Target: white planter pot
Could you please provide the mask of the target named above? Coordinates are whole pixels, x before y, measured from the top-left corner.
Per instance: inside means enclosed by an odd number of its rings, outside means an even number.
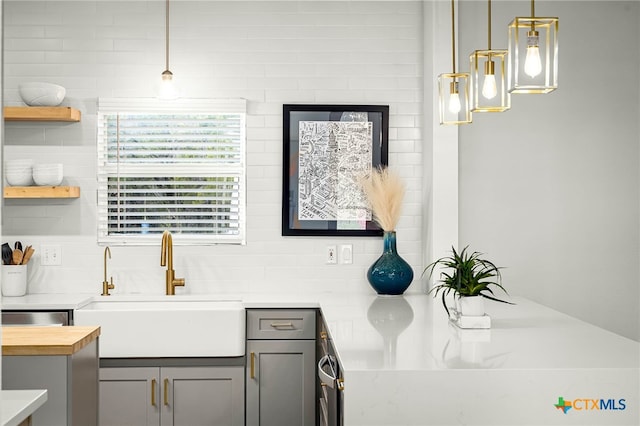
[[[468,316],[483,316],[485,313],[484,298],[481,296],[473,296],[471,297],[461,297],[458,299],[459,307],[459,311],[461,315]]]

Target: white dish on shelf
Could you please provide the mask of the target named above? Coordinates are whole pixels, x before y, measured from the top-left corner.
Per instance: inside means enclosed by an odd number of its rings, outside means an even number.
[[[5,175],[7,182],[10,186],[28,186],[33,184],[32,173],[33,159],[18,159],[16,160],[7,160],[5,164]]]
[[[63,177],[63,165],[60,163],[55,163],[51,164],[35,164],[33,167],[33,174],[32,172],[33,180],[37,186],[55,186],[59,185],[62,181]]]
[[[28,82],[19,84],[19,93],[24,103],[30,106],[58,106],[63,100],[67,90],[63,87],[55,84],[43,82]]]

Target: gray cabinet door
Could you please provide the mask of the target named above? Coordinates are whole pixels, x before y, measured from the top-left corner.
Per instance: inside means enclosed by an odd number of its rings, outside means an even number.
[[[146,426],[151,425],[156,426],[160,425],[160,410],[161,398],[159,382],[159,367],[117,367],[113,368],[100,368],[99,395],[99,426]]]
[[[244,426],[244,370],[242,366],[209,366],[207,367],[105,367],[100,369],[100,391],[99,426]]]
[[[281,426],[285,425],[308,426],[315,426],[315,340],[251,340],[247,342],[246,400],[246,408],[247,426]]]
[[[165,367],[161,368],[162,398],[162,405],[161,426],[192,426],[196,425],[207,426],[244,426],[244,393],[243,380],[244,376],[242,367]]]

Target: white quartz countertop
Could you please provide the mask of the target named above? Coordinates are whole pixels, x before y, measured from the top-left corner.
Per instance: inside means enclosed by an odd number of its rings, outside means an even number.
[[[371,294],[338,294],[318,293],[301,295],[279,294],[237,294],[220,296],[228,299],[241,300],[246,308],[321,308],[340,361],[345,381],[344,400],[345,426],[404,425],[546,425],[637,425],[640,417],[640,344],[636,342],[523,298],[512,297],[515,306],[488,301],[486,309],[492,320],[491,330],[462,330],[450,324],[439,301],[423,294],[412,294],[399,297],[384,297]],[[29,295],[23,301],[3,299],[3,309],[49,309],[83,305],[98,295],[73,296],[65,302],[63,295]],[[582,399],[615,400],[618,404],[616,410],[579,410],[580,404],[566,414],[554,407],[560,396],[566,401]],[[177,297],[197,298],[198,294]],[[620,399],[626,408],[620,410]],[[111,297],[138,297],[133,295]]]
[[[487,310],[492,318],[492,328],[484,330],[462,330],[448,323],[445,313],[439,301],[423,294],[413,294],[397,297],[356,294],[339,294],[318,293],[297,295],[285,294],[230,294],[214,295],[222,300],[240,300],[246,308],[321,308],[345,371],[475,369],[597,368],[614,367],[639,368],[640,344],[636,342],[523,298],[511,298],[515,305],[509,305],[487,301]],[[20,297],[2,297],[2,309],[17,310],[78,309],[95,300],[104,299],[94,294],[33,294]],[[164,295],[115,294],[109,298],[121,300],[146,298],[163,299]],[[474,356],[458,354],[462,346],[475,346]],[[175,299],[194,300],[212,295],[176,295]]]
[[[1,426],[15,426],[19,425],[47,401],[47,390],[0,390],[1,416]]]
[[[93,294],[28,294],[24,296],[12,297],[3,296],[1,300],[2,309],[19,310],[72,310],[80,308],[90,302],[96,296]]]

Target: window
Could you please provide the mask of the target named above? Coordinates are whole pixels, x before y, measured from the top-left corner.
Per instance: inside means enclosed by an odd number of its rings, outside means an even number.
[[[165,230],[172,231],[175,244],[205,244],[226,243],[245,244],[245,130],[246,102],[242,100],[223,101],[183,99],[166,103],[153,99],[98,99],[98,241],[103,243],[140,245],[158,243],[160,234]]]

